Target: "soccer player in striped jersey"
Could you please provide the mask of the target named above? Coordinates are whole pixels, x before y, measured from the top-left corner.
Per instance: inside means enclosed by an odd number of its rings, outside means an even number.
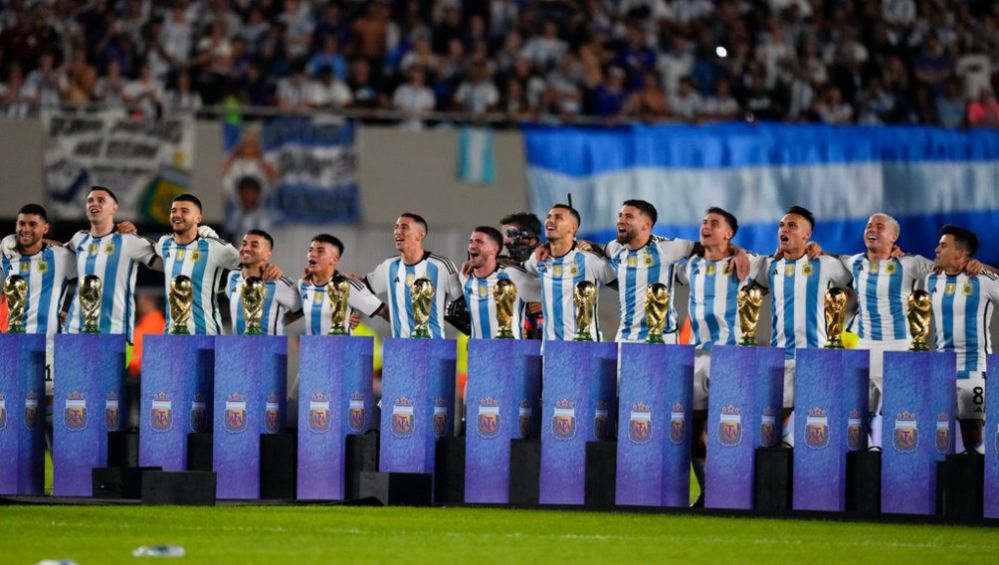
[[[226,286],[226,293],[229,299],[233,333],[242,336],[246,330],[246,322],[242,305],[242,282],[251,277],[263,278],[264,270],[270,263],[274,242],[272,237],[266,231],[254,229],[249,231],[244,235],[239,251],[239,257],[242,264],[242,270],[238,272],[234,271],[229,274]],[[285,313],[301,310],[301,300],[293,282],[284,275],[276,279],[265,281],[266,291],[260,328],[268,335],[285,335]]]
[[[392,336],[405,338],[410,336],[414,326],[410,286],[418,278],[427,277],[434,287],[434,303],[430,313],[428,328],[431,338],[446,338],[444,326],[447,302],[463,299],[463,292],[456,267],[450,260],[425,250],[422,244],[428,233],[428,225],[420,215],[406,212],[400,215],[394,225],[393,236],[399,254],[385,260],[366,276],[366,283],[376,295],[387,295]]]
[[[546,256],[540,260],[538,252],[531,256],[525,264],[525,271],[540,278],[541,298],[544,320],[544,340],[573,340],[577,334],[574,291],[577,284],[583,281],[606,285],[614,281],[616,277],[614,270],[606,259],[592,251],[580,249],[575,237],[580,225],[579,212],[567,204],[555,204],[547,214],[544,226],[548,243]],[[593,341],[601,341],[602,335],[595,315],[590,330],[590,336]]]
[[[503,245],[503,236],[497,229],[487,226],[481,226],[474,229],[469,239],[468,250],[470,273],[462,276],[465,301],[469,310],[471,319],[471,337],[478,339],[489,339],[497,337],[498,325],[496,314],[496,302],[493,296],[494,289],[498,281],[505,279],[513,282],[517,291],[517,297],[513,307],[513,316],[511,328],[515,338],[522,339],[522,316],[526,302],[539,300],[539,284],[537,278],[527,274],[522,267],[511,265],[501,266],[498,262],[498,255]]]
[[[748,276],[739,278],[733,259],[738,249],[730,243],[738,229],[737,219],[730,213],[718,207],[708,208],[702,223],[700,232],[701,254],[682,260],[677,269],[677,281],[690,288],[688,306],[695,348],[695,359],[693,393],[692,464],[703,493],[704,486],[704,461],[706,450],[704,434],[707,417],[707,404],[710,367],[710,350],[713,345],[735,345],[741,336],[737,320],[737,295],[740,288],[752,283],[762,266],[762,257],[749,255],[750,266]],[[697,504],[703,504],[703,495]]]
[[[305,315],[305,335],[326,335],[330,332],[332,308],[327,295],[327,285],[337,274],[338,264],[344,250],[343,243],[337,238],[329,234],[323,233],[315,236],[310,243],[307,255],[307,266],[303,277],[297,283],[297,288],[301,301],[301,309],[289,316],[289,321]],[[387,320],[388,314],[385,306],[362,282],[348,278],[351,288],[348,297],[349,310],[370,317],[378,315]]]
[[[947,224],[940,231],[941,237],[935,251],[935,265],[938,272],[927,275],[926,286],[931,295],[934,324],[934,341],[936,350],[957,352],[957,417],[960,422],[963,442],[966,448],[982,451],[982,430],[985,417],[985,383],[986,357],[990,352],[988,331],[996,308],[999,303],[999,279],[994,272],[983,270],[976,276],[969,274],[968,268],[979,245],[978,237],[970,230]],[[975,271],[981,265],[972,265]]]
[[[134,294],[137,266],[141,264],[158,270],[159,265],[152,243],[132,233],[121,233],[116,230],[114,215],[118,208],[117,196],[107,187],[93,186],[88,196],[86,208],[90,229],[79,232],[64,246],[76,254],[76,271],[79,278],[89,275],[96,275],[101,278],[103,284],[101,310],[99,325],[101,333],[124,334],[131,344],[134,322]],[[82,330],[83,322],[76,292],[68,312],[65,333],[78,333]]]
[[[156,254],[162,257],[165,277],[165,290],[168,297],[172,280],[179,275],[185,275],[191,278],[193,285],[193,307],[187,326],[188,333],[195,335],[221,335],[223,327],[217,295],[220,281],[225,270],[238,270],[240,266],[239,251],[229,243],[222,241],[210,227],[199,225],[202,220],[202,208],[200,200],[191,194],[181,194],[172,201],[170,215],[172,234],[163,236],[155,245]],[[173,328],[170,309],[167,308],[167,328]],[[265,275],[268,280],[274,275]]]

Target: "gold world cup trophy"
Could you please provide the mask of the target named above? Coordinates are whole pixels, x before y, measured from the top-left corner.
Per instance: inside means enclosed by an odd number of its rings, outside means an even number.
[[[414,326],[411,338],[425,339],[431,337],[428,328],[430,318],[430,314],[433,303],[435,291],[432,281],[425,277],[419,277],[410,284],[410,292],[412,299]]]
[[[826,343],[824,347],[828,349],[843,349],[844,347],[842,340],[843,323],[847,301],[847,293],[844,289],[838,288],[832,288],[826,291],[824,300],[825,314],[825,325],[827,337]]]
[[[761,288],[754,284],[742,287],[738,292],[737,299],[737,305],[740,329],[743,334],[739,342],[739,346],[753,346],[757,345],[756,338],[756,333],[763,296]]]
[[[193,283],[191,279],[184,275],[179,275],[172,279],[170,284],[169,295],[169,302],[170,316],[172,323],[170,334],[175,335],[189,335],[190,333],[187,328],[193,305]]]
[[[100,333],[100,322],[102,302],[102,294],[103,286],[102,281],[99,276],[91,274],[84,277],[81,283],[79,291],[79,305],[83,321],[82,333]]]
[[[261,322],[263,315],[263,308],[266,297],[267,287],[265,282],[260,277],[248,277],[241,284],[241,298],[244,317],[246,324],[244,335],[264,335],[265,332],[261,326]]]
[[[329,331],[329,335],[340,336],[347,336],[348,332],[346,324],[348,308],[348,300],[351,286],[348,280],[344,276],[336,275],[327,285],[327,296],[331,306],[331,326]]]
[[[6,279],[3,286],[3,293],[5,297],[8,309],[8,333],[25,333],[25,328],[24,321],[27,304],[28,288],[27,282],[22,276],[14,274]]]
[[[597,287],[593,282],[584,280],[578,283],[574,289],[576,333],[573,341],[593,341],[591,330],[597,296]]]
[[[909,296],[907,302],[908,307],[907,314],[909,329],[912,336],[912,341],[909,351],[929,351],[927,340],[930,328],[931,310],[932,305],[929,293],[924,290],[915,290]]]
[[[498,327],[497,339],[512,339],[515,337],[512,330],[512,326],[514,311],[514,304],[517,298],[517,290],[516,285],[511,279],[499,279],[493,289],[493,296],[496,303],[496,312]]]
[[[665,284],[659,283],[654,283],[648,287],[646,294],[646,322],[649,329],[645,343],[656,344],[660,344],[664,343],[662,335],[668,314],[669,294],[668,288]]]

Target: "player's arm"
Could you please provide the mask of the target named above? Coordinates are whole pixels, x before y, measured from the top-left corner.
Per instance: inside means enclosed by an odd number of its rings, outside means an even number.
[[[348,299],[348,303],[350,307],[368,317],[379,316],[388,321],[388,312],[386,307],[370,289],[363,283],[348,278],[351,289]]]
[[[388,276],[387,272],[388,266],[388,261],[384,261],[376,267],[376,269],[364,277],[364,282],[373,294],[378,295],[385,295],[388,291]]]
[[[154,242],[150,239],[133,234],[123,234],[122,239],[125,255],[131,259],[144,265],[152,270],[160,272],[163,272],[162,247],[163,238],[159,242]]]
[[[850,286],[853,278],[852,272],[841,261],[834,257],[824,256],[819,258],[823,265],[823,268],[827,270],[829,274],[829,279],[832,286],[846,288]]]
[[[275,299],[277,303],[288,311],[302,311],[302,305],[301,298],[295,287],[295,283],[287,277],[281,276],[276,280],[275,289]]]

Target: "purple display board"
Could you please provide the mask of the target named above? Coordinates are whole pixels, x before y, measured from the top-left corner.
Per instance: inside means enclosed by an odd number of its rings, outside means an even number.
[[[536,432],[539,422],[541,379],[540,340],[495,340],[473,339],[468,344],[468,377],[466,395],[467,419],[465,471],[465,503],[509,503],[509,490],[510,440],[524,438]]]
[[[690,457],[690,433],[694,350],[692,346],[625,343],[620,346],[620,386],[616,480],[616,504],[623,505],[686,507],[689,503]]]
[[[794,448],[793,459],[793,508],[797,510],[845,511],[846,461],[848,452],[866,449],[869,384],[869,352],[865,350],[823,349],[798,349],[796,353]]]
[[[106,466],[108,431],[121,431],[127,414],[125,380],[125,338],[121,335],[79,334],[60,334],[55,336],[54,368],[53,435],[53,496],[92,496],[92,469]]]
[[[45,449],[44,430],[45,408],[46,336],[42,334],[2,334],[0,338],[0,393],[0,478],[0,495],[42,495],[44,486],[44,455]]]
[[[771,347],[746,347],[716,346],[711,349],[710,390],[708,406],[705,506],[711,508],[751,509],[753,504],[755,450],[759,447],[772,447],[779,443],[782,432],[782,397],[785,350]]]
[[[998,376],[986,380],[986,417],[990,414],[994,415],[991,420],[986,421],[983,430],[983,438],[985,453],[984,476],[984,518],[999,518],[999,417],[994,416],[999,414],[999,355],[989,355],[987,359],[987,375]]]
[[[285,416],[287,375],[287,344],[285,336],[220,336],[215,338],[215,369],[213,447],[213,467],[217,475],[217,497],[223,499],[252,499],[260,497],[260,435],[280,432],[285,426]]]
[[[384,341],[383,362],[379,471],[387,472],[433,473],[435,466],[435,443],[437,439],[453,434],[456,344],[454,340],[393,338]]]
[[[579,505],[585,503],[585,455],[587,442],[611,439],[617,412],[616,405],[617,343],[549,341],[544,344],[543,367],[543,384],[539,500],[540,504],[570,504]]]
[[[953,449],[954,440],[953,433],[954,426],[956,357],[954,353],[918,352],[884,352],[884,386],[883,409],[884,445],[882,454],[881,511],[885,513],[932,514],[936,513],[936,467]]]
[[[370,430],[374,405],[372,389],[373,337],[324,336],[301,336],[299,373],[297,498],[312,500],[340,500],[344,498],[344,475],[346,436],[350,434],[360,434]]]
[[[187,469],[187,437],[189,433],[209,432],[213,405],[215,357],[214,348],[215,336],[175,335],[149,335],[143,341],[142,385],[141,389],[139,461],[141,466],[161,467],[165,471],[183,471]]]

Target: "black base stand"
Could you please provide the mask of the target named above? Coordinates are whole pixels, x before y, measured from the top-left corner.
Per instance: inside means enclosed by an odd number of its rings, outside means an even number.
[[[143,477],[142,484],[142,502],[146,505],[181,505],[214,506],[216,502],[216,476],[214,472],[194,471],[175,472],[147,471]]]
[[[143,473],[149,471],[160,471],[161,467],[129,467],[115,466],[117,467],[94,468],[92,472],[92,486],[94,498],[111,499],[137,499],[142,498]]]
[[[586,442],[585,467],[585,486],[584,507],[592,509],[610,509],[614,507],[616,502],[616,464],[617,442],[612,441]]]
[[[378,468],[379,436],[377,431],[373,430],[364,434],[356,435],[348,435],[346,439],[344,481],[344,500],[354,500],[360,498],[361,473],[366,471],[376,472]]]
[[[440,438],[436,443],[435,461],[434,502],[438,504],[460,504],[464,503],[465,478],[464,473],[466,448],[465,437]]]
[[[536,439],[513,439],[511,443],[509,474],[509,503],[518,506],[529,506],[538,505],[539,501],[540,462],[541,452],[540,441]]]
[[[775,514],[786,513],[791,509],[793,480],[792,467],[793,462],[792,449],[783,447],[756,448],[754,463],[754,510],[759,513],[768,514]]]
[[[213,436],[209,433],[189,433],[187,437],[187,470],[192,471],[204,471],[209,472],[213,471]]]
[[[855,451],[847,453],[846,480],[846,510],[850,512],[873,515],[880,513],[881,477],[881,451]]]
[[[362,472],[360,476],[360,498],[376,498],[383,506],[429,506],[432,501],[432,475],[428,473],[368,472]]]
[[[278,433],[260,435],[260,499],[282,499],[288,500],[296,498],[297,464],[297,435],[289,433]]]

